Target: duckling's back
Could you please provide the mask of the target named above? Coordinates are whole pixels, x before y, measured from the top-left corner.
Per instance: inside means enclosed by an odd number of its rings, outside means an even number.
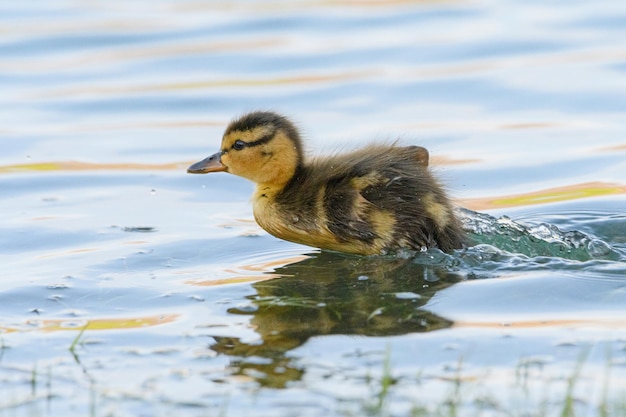
[[[399,147],[391,145],[377,145],[347,154],[315,159],[297,169],[295,176],[275,199],[281,214],[286,220],[297,219],[292,226],[307,232],[292,240],[321,248],[361,254],[378,254],[403,248],[415,250],[433,247],[448,251],[462,246],[463,233],[452,206],[441,186],[428,171],[428,152],[422,147]]]

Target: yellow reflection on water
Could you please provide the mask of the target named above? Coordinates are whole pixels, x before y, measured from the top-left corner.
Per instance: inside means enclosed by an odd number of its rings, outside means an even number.
[[[23,164],[0,166],[0,173],[29,172],[52,171],[85,171],[108,170],[114,171],[121,170],[185,170],[188,165],[193,162],[160,164],[119,163],[90,163],[70,161],[61,161],[57,162],[50,162]]]
[[[284,276],[283,274],[268,273],[268,271],[273,271],[281,267],[303,261],[310,258],[310,256],[304,255],[296,255],[298,256],[287,257],[273,260],[242,265],[234,268],[228,268],[222,272],[236,275],[234,277],[206,280],[190,280],[185,283],[200,286],[215,286],[244,283],[252,283],[264,281]]]
[[[614,183],[594,182],[576,184],[514,195],[471,199],[466,199],[461,202],[462,205],[473,210],[480,210],[543,204],[566,201],[585,198],[622,194],[626,194],[626,186]]]
[[[605,147],[598,149],[598,151],[605,152],[625,151],[626,149],[626,144],[623,144],[619,145],[607,147]]]
[[[213,80],[203,80],[137,85],[130,86],[120,85],[99,86],[61,89],[52,91],[34,93],[32,98],[45,98],[90,95],[142,93],[168,91],[242,87],[257,87],[299,85],[309,86],[322,83],[354,81],[356,79],[383,75],[379,72],[371,69],[366,71],[351,71],[323,74],[306,74],[289,77],[289,76],[270,78],[234,78]]]
[[[607,318],[594,318],[590,319],[582,318],[552,319],[524,320],[502,322],[459,321],[454,321],[453,327],[489,328],[533,329],[559,327],[586,327],[601,328],[622,329],[626,329],[626,319],[606,317]]]
[[[73,249],[65,251],[52,253],[43,254],[36,257],[36,259],[41,259],[52,258],[62,256],[81,254],[85,253],[94,252],[99,250],[99,248],[79,248],[77,249]]]
[[[100,330],[110,330],[133,329],[154,326],[173,322],[177,320],[179,316],[178,314],[166,314],[164,315],[159,315],[140,317],[96,319],[84,320],[53,319],[39,320],[29,320],[25,323],[27,327],[23,328],[7,327],[0,327],[0,333],[5,333],[29,331],[35,330],[40,331],[69,331]]]

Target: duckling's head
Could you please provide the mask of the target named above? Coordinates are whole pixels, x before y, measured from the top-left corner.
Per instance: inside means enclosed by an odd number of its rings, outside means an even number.
[[[293,176],[302,159],[302,147],[298,131],[294,125],[285,117],[272,112],[253,112],[231,122],[228,126],[222,138],[221,150],[205,159],[190,166],[186,172],[191,173],[204,173],[224,171],[246,178],[257,183],[278,186],[286,184]]]

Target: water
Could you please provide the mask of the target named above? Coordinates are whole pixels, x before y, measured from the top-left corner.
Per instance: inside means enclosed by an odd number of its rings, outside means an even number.
[[[570,397],[578,415],[602,415],[603,404],[613,414],[624,415],[626,347],[626,201],[625,196],[626,7],[619,2],[473,2],[140,2],[89,3],[53,0],[42,4],[0,3],[0,216],[0,415],[175,415],[282,416],[419,415],[419,410],[464,415],[564,415]],[[429,148],[434,169],[458,202],[474,245],[450,255],[432,251],[371,259],[324,252],[272,238],[254,224],[248,199],[253,185],[227,174],[185,175],[188,164],[216,151],[224,127],[232,117],[253,109],[277,110],[293,118],[302,129],[311,155],[393,138]]]

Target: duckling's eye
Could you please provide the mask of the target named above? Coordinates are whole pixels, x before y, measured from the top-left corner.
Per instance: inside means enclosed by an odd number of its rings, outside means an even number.
[[[237,150],[242,150],[246,145],[247,144],[243,141],[241,140],[237,140],[233,143],[232,148],[232,149]]]

